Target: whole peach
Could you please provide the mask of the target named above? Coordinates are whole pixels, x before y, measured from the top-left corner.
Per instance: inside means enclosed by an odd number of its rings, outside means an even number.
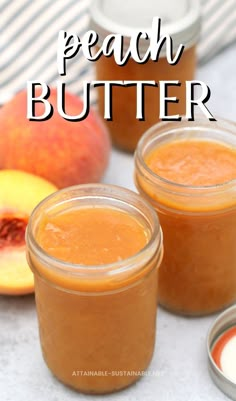
[[[23,91],[19,93],[9,102],[0,109],[0,168],[13,169],[19,169],[42,177],[50,181],[60,188],[83,183],[97,182],[101,179],[108,164],[110,149],[110,142],[108,133],[102,121],[96,113],[91,110],[87,118],[78,122],[71,122],[64,119],[57,113],[57,94],[56,89],[51,89],[49,100],[54,109],[54,114],[49,120],[43,121],[29,121],[27,118],[27,92]],[[66,92],[65,101],[65,110],[68,115],[77,115],[83,110],[83,103],[81,99],[74,95]],[[36,115],[43,115],[44,108],[43,103],[36,103]]]

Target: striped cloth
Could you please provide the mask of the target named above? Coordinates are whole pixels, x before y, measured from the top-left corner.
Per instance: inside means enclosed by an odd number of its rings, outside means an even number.
[[[26,80],[36,80],[45,82],[52,85],[59,79],[57,67],[57,40],[59,30],[74,32],[80,37],[87,31],[89,19],[88,12],[89,0],[0,0],[0,104],[3,103],[13,96],[13,94],[26,87]],[[65,82],[68,89],[75,93],[82,94],[82,80],[88,80],[89,81],[93,79],[93,74],[92,65],[83,56],[80,51],[75,61],[67,63],[67,72],[66,76],[60,78]]]
[[[0,0],[0,105],[11,98],[13,94],[26,87],[26,80],[39,80],[52,85],[59,79],[56,62],[57,42],[58,31],[61,29],[76,33],[81,37],[87,29],[89,20],[88,11],[90,0]],[[223,48],[236,40],[236,0],[202,0],[203,19],[202,38],[198,48],[200,61],[204,62],[211,58]],[[80,51],[76,58],[67,64],[67,76],[60,78],[67,83],[67,88],[77,94],[82,95],[82,80],[92,80],[93,74],[93,65],[86,60]],[[95,93],[92,93],[92,102],[95,98]]]
[[[200,62],[202,63],[206,62],[214,56],[221,50],[225,47],[234,42],[236,42],[236,0],[201,0],[202,5],[203,23],[202,25],[201,40],[198,47],[198,54]]]

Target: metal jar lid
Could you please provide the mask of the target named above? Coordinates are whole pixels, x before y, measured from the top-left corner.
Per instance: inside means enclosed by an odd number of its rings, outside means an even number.
[[[220,369],[216,364],[212,356],[212,348],[221,335],[231,328],[231,327],[236,326],[236,305],[234,305],[221,314],[219,316],[215,321],[209,331],[207,339],[208,364],[210,374],[213,380],[220,390],[223,392],[233,400],[236,400],[236,383],[230,380]]]
[[[138,32],[143,31],[150,35],[153,17],[157,17],[161,18],[161,36],[167,34],[172,37],[174,46],[174,53],[182,43],[186,48],[193,46],[198,40],[200,32],[200,24],[201,20],[200,11],[200,0],[177,0],[179,1],[168,0],[93,0],[90,10],[91,19],[90,22],[90,28],[94,30],[99,36],[98,45],[101,45],[106,36],[110,34],[122,34],[124,37],[124,51],[128,48],[131,35]],[[149,41],[144,38],[140,38],[139,43],[139,52],[142,57],[144,55],[149,45]],[[160,56],[163,57],[166,55],[165,46],[163,46]]]

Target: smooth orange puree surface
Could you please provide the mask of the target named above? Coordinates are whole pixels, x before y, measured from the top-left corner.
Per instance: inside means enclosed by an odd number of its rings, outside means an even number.
[[[153,150],[147,157],[145,161],[149,168],[155,173],[161,177],[178,184],[194,186],[206,186],[220,184],[236,179],[236,151],[226,146],[215,141],[203,140],[188,140],[190,139],[170,142],[160,146]]]
[[[38,230],[36,238],[41,247],[50,255],[68,263],[87,265],[98,265],[107,264],[123,260],[139,252],[147,243],[150,235],[147,230],[136,218],[125,212],[110,208],[90,208],[72,209],[63,213],[50,216],[42,220]]]

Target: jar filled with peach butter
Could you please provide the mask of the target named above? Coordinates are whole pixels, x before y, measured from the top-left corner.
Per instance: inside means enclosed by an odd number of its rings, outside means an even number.
[[[164,247],[165,251],[159,277],[159,300],[162,305],[173,312],[189,315],[205,315],[221,310],[236,301],[236,124],[225,121],[211,122],[199,118],[198,121],[189,122],[185,120],[181,122],[160,123],[150,129],[139,142],[135,157],[135,180],[138,191],[156,208],[163,231]]]
[[[110,393],[128,386],[139,378],[147,367],[152,357],[154,348],[157,298],[157,280],[158,270],[162,257],[162,232],[155,212],[148,203],[137,194],[119,187],[99,184],[90,184],[70,188],[59,191],[44,200],[34,211],[30,219],[27,231],[27,257],[35,279],[35,293],[41,344],[44,359],[51,372],[62,382],[82,392],[89,393]]]
[[[153,18],[158,16],[161,20],[160,38],[169,34],[173,41],[173,55],[177,52],[180,45],[184,44],[184,50],[178,63],[174,65],[167,62],[167,55],[166,42],[162,47],[157,60],[150,59],[144,63],[139,63],[131,56],[125,65],[118,65],[115,60],[114,54],[109,57],[103,55],[95,62],[96,78],[99,81],[155,81],[157,86],[144,86],[143,100],[144,110],[143,120],[137,119],[137,88],[133,86],[112,86],[112,119],[105,121],[110,132],[114,145],[123,150],[131,152],[135,150],[138,141],[143,133],[150,127],[159,121],[160,107],[160,100],[159,81],[173,81],[178,80],[181,85],[168,87],[168,97],[176,97],[180,101],[168,103],[168,115],[186,114],[186,91],[185,82],[194,79],[196,67],[196,46],[200,33],[200,11],[199,0],[180,0],[176,1],[168,0],[150,0],[146,2],[142,0],[121,1],[113,0],[93,0],[91,8],[91,27],[98,35],[97,52],[101,47],[108,34],[119,34],[124,36],[123,51],[124,55],[129,48],[131,36],[138,32],[145,32],[151,38]],[[138,50],[140,58],[143,59],[150,45],[150,40],[143,34],[138,41]],[[105,104],[104,87],[98,85],[98,108],[100,113],[104,119]]]

